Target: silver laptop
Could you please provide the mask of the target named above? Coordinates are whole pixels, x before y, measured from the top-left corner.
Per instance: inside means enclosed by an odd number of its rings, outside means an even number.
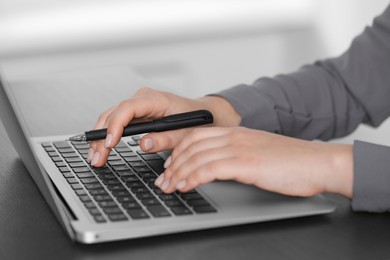
[[[72,240],[82,243],[94,243],[229,226],[280,219],[329,213],[336,208],[321,195],[310,198],[294,198],[266,192],[254,187],[231,182],[216,182],[204,185],[188,193],[163,194],[153,183],[155,179],[162,171],[162,166],[168,153],[145,154],[138,147],[140,136],[125,137],[111,153],[108,162],[103,168],[93,168],[85,162],[88,143],[73,143],[65,141],[69,136],[90,128],[100,112],[109,106],[129,96],[139,87],[148,84],[129,71],[111,73],[104,69],[90,71],[16,82],[7,82],[0,74],[0,111],[1,119],[14,146],[32,177],[58,219]]]

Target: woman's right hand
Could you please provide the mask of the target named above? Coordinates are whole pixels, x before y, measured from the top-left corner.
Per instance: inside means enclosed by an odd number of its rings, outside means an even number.
[[[214,126],[238,126],[241,119],[229,102],[222,98],[213,96],[208,96],[196,99],[191,99],[182,97],[166,92],[162,92],[147,88],[141,88],[134,96],[109,109],[101,114],[95,126],[95,129],[107,128],[107,136],[105,140],[95,141],[91,142],[87,160],[95,167],[100,167],[104,165],[108,157],[110,151],[119,141],[122,135],[124,129],[130,122],[139,121],[146,121],[174,114],[203,109],[207,109],[214,115]],[[141,148],[145,151],[152,152],[156,152],[164,150],[173,149],[184,137],[189,130],[188,128],[179,130],[149,134],[144,136],[141,141]]]

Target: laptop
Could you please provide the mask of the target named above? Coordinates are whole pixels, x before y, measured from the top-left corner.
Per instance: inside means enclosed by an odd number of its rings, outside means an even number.
[[[290,197],[264,191],[255,187],[230,181],[220,181],[207,184],[187,193],[165,194],[152,183],[163,171],[163,164],[170,151],[158,153],[145,153],[139,147],[140,136],[125,137],[112,151],[106,165],[101,168],[92,168],[85,160],[88,149],[88,143],[72,143],[65,140],[70,136],[88,129],[93,125],[99,113],[111,105],[129,96],[138,88],[149,84],[128,69],[111,73],[106,69],[96,69],[74,73],[68,72],[63,74],[19,81],[9,82],[0,74],[0,115],[4,126],[16,150],[59,222],[73,241],[87,244],[183,232],[305,216],[330,213],[336,209],[334,205],[320,195],[309,198]]]

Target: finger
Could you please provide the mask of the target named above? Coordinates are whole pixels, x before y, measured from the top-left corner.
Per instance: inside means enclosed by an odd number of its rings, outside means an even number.
[[[216,148],[210,149],[193,154],[190,158],[175,171],[173,171],[170,178],[168,178],[165,175],[166,181],[161,185],[161,189],[165,192],[173,192],[177,189],[182,189],[182,181],[184,181],[189,177],[191,173],[204,166],[212,162],[234,157],[234,153],[232,153],[230,149],[224,146]],[[167,170],[164,175],[171,171]]]
[[[103,128],[105,122],[107,117],[115,110],[116,106],[113,106],[101,114],[98,119],[95,125],[94,129],[99,129]],[[98,143],[96,141],[92,141],[91,143],[90,141],[90,147],[87,158],[87,162],[91,162],[94,154],[97,148]]]
[[[229,133],[230,130],[228,128],[214,127],[204,127],[200,128],[194,128],[175,148],[172,153],[171,158],[172,156],[172,161],[187,148],[187,147],[196,142],[203,139],[223,135]]]
[[[168,167],[164,175],[165,179],[171,178],[172,174],[176,172],[185,165],[187,168],[189,164],[194,165],[193,161],[201,163],[205,158],[203,158],[209,150],[221,148],[227,146],[229,142],[226,135],[211,137],[203,139],[193,143],[183,150],[175,159],[171,158],[172,161]],[[184,169],[187,171],[192,169],[188,169]],[[221,155],[226,153],[224,151]],[[207,159],[211,159],[211,157]]]
[[[94,127],[95,130],[104,128],[104,123],[105,125],[106,120],[112,113],[116,108],[116,106],[112,106],[114,107],[111,107],[101,114],[100,115]],[[92,148],[96,148],[96,142],[91,142],[90,145]]]
[[[148,152],[157,152],[165,150],[169,150],[173,149],[181,142],[184,137],[188,135],[191,131],[191,129],[181,129],[179,130],[171,131],[156,133],[151,133],[146,135],[142,137],[140,145],[142,150]]]
[[[100,141],[96,141],[97,145],[92,158],[91,161],[91,165],[95,167],[102,167],[105,163],[106,162],[109,155],[111,149],[109,148],[105,148],[104,144],[104,140],[98,140]]]
[[[115,111],[111,114],[109,119],[106,124],[107,126],[107,136],[105,146],[112,148],[118,143],[122,136],[123,130],[134,118],[140,118],[153,116],[154,117],[162,117],[164,112],[163,111],[155,112],[155,108],[156,104],[149,101],[151,100],[146,98],[142,99],[138,98],[137,99],[133,98],[133,99],[126,100],[120,103]]]
[[[201,185],[217,180],[235,180],[237,173],[237,162],[233,157],[228,157],[218,160],[213,160],[205,164],[189,173],[186,179],[180,181],[180,187],[175,186],[173,190],[177,189],[182,192],[186,192],[196,188]]]

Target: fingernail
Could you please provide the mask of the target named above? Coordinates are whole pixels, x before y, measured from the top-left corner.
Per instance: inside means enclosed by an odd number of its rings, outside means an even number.
[[[164,174],[162,174],[156,179],[154,184],[159,187],[160,187],[160,186],[162,183],[164,179]]]
[[[98,162],[100,158],[100,154],[101,153],[97,152],[93,155],[93,158],[91,164],[92,166],[96,165],[97,161]]]
[[[169,156],[165,162],[164,164],[164,168],[166,168],[170,165],[172,158],[171,160],[171,156]]]
[[[168,180],[166,180],[166,182],[165,180],[161,186],[161,190],[166,190],[166,189],[169,185],[170,181]]]
[[[112,141],[113,137],[112,134],[108,134],[106,137],[105,142],[105,146],[106,148],[110,148]]]
[[[183,180],[179,182],[176,186],[177,189],[179,190],[185,187],[187,183],[185,182],[187,181]]]
[[[146,150],[150,150],[154,148],[154,143],[152,139],[149,138],[145,139],[144,144],[145,151]]]
[[[88,163],[91,162],[92,159],[94,154],[94,150],[91,148],[89,148],[88,155],[87,154],[87,159],[86,159]]]

